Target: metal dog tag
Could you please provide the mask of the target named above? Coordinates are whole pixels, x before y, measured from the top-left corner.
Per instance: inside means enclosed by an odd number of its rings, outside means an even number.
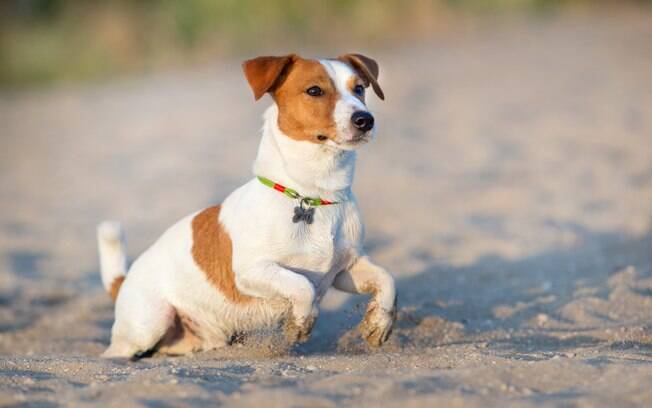
[[[315,208],[311,207],[309,203],[307,203],[306,199],[302,199],[299,204],[299,205],[294,208],[294,215],[292,219],[293,223],[297,223],[302,221],[308,224],[312,224],[314,217]]]

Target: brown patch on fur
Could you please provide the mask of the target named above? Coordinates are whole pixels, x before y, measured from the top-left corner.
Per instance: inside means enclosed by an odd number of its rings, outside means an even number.
[[[240,292],[236,286],[234,274],[232,267],[232,243],[230,237],[219,222],[220,205],[205,209],[195,216],[192,222],[193,241],[192,254],[196,263],[205,274],[210,283],[229,300],[234,303],[249,303],[253,298]]]
[[[319,61],[298,58],[287,68],[285,76],[280,79],[272,95],[278,106],[279,111],[278,118],[278,125],[281,131],[294,140],[321,143],[325,142],[317,139],[317,136],[322,135],[331,138],[336,137],[337,132],[333,114],[336,103],[340,96],[331,78],[324,67]],[[307,88],[318,86],[324,91],[322,96],[311,96],[306,93]]]
[[[264,94],[272,90],[284,71],[286,67],[298,58],[295,54],[290,54],[285,56],[264,56],[245,61],[242,65],[243,70],[253,92],[256,100],[260,99]]]
[[[199,331],[199,326],[193,319],[188,316],[184,314],[178,314],[181,323],[185,331],[194,336],[200,339],[202,338]]]
[[[337,58],[339,60],[351,66],[358,74],[365,83],[365,87],[371,85],[377,96],[382,100],[384,100],[384,94],[377,80],[379,75],[379,67],[376,61],[370,58],[360,54],[347,54]]]
[[[174,322],[167,331],[159,343],[157,348],[160,353],[172,355],[180,355],[195,351],[201,350],[203,341],[202,337],[198,332],[198,326],[193,320],[182,314],[176,314]]]
[[[121,287],[126,277],[122,276],[118,276],[120,277],[115,278],[111,284],[111,286],[109,290],[109,294],[113,302],[117,301],[116,300]]]
[[[346,84],[346,88],[352,93],[352,95],[360,100],[364,103],[365,101],[365,94],[361,95],[357,95],[353,90],[358,85],[363,85],[364,87],[364,83],[360,83],[362,82],[359,77],[355,76],[350,76],[352,77],[349,77]]]

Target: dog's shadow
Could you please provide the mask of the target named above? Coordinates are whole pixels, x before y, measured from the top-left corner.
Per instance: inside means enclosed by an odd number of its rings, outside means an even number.
[[[489,347],[517,356],[531,348],[552,352],[575,347],[586,347],[595,345],[601,341],[588,335],[572,335],[563,341],[546,334],[545,325],[533,331],[531,325],[539,319],[548,319],[564,323],[574,324],[578,331],[590,331],[599,319],[604,326],[613,323],[599,311],[585,310],[588,314],[594,313],[594,318],[583,322],[570,322],[563,312],[587,295],[606,302],[616,289],[622,291],[624,287],[614,288],[614,280],[623,279],[617,275],[633,273],[637,283],[623,283],[631,296],[637,297],[643,302],[652,295],[651,280],[645,278],[652,277],[652,235],[650,231],[637,238],[626,237],[620,232],[595,232],[575,226],[581,244],[570,248],[548,250],[522,259],[511,260],[498,256],[484,256],[469,266],[457,267],[433,261],[418,274],[397,280],[399,314],[394,334],[386,349],[395,350],[477,341],[486,332],[500,330],[513,333],[523,332],[528,334],[508,336],[504,339],[490,342]],[[337,352],[370,352],[359,340],[356,346],[347,349],[348,345],[355,344],[355,327],[364,313],[367,300],[364,296],[352,296],[337,309],[322,311],[309,341],[297,348],[298,352],[308,354],[325,354]],[[637,347],[644,352],[648,353],[651,347]]]

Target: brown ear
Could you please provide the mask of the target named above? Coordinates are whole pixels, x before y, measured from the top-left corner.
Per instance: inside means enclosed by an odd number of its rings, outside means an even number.
[[[351,65],[365,82],[365,86],[371,84],[372,87],[377,96],[382,100],[384,100],[384,94],[378,82],[379,68],[376,61],[361,54],[347,54],[337,58],[340,60]]]
[[[256,100],[260,99],[264,94],[272,89],[283,72],[285,68],[298,57],[294,54],[283,56],[264,56],[242,62],[242,67],[247,80],[253,91]]]

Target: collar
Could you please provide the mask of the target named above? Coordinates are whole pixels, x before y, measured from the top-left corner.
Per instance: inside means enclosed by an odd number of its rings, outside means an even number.
[[[261,176],[257,176],[257,179],[264,185],[280,192],[292,199],[298,199],[302,205],[307,205],[307,207],[312,207],[337,204],[340,202],[330,201],[318,197],[317,198],[304,196],[299,193],[295,190],[284,186],[266,178]]]

